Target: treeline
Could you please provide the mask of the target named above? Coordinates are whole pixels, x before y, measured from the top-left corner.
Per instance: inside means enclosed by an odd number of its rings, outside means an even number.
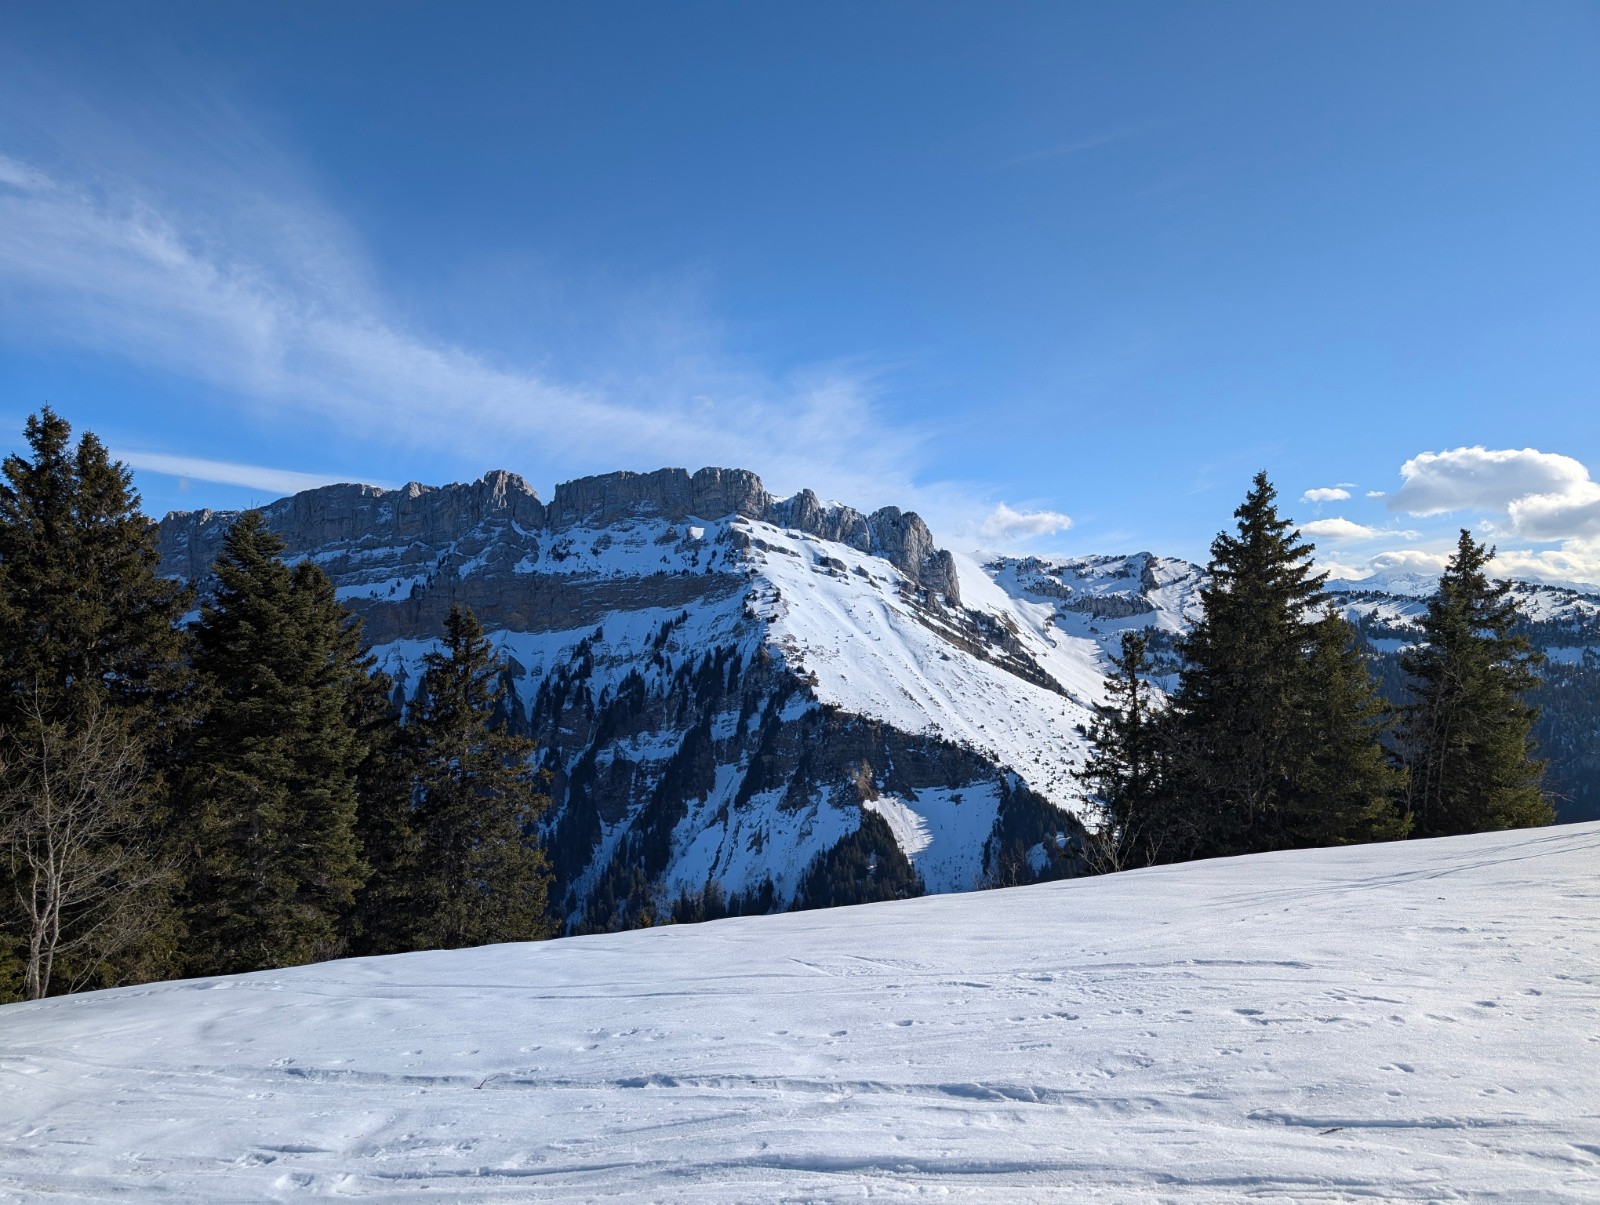
[[[550,870],[535,827],[548,804],[532,743],[509,724],[504,668],[470,611],[453,609],[412,699],[376,668],[353,618],[315,562],[289,563],[259,512],[245,512],[225,535],[208,598],[159,574],[156,537],[125,467],[47,408],[27,422],[28,455],[5,458],[0,483],[0,1000],[164,978],[266,969],[334,957],[551,937]],[[1238,530],[1215,541],[1201,619],[1179,642],[1181,672],[1170,698],[1150,687],[1151,652],[1140,632],[1126,633],[1091,733],[1094,751],[1082,774],[1104,821],[1082,852],[1091,871],[1277,849],[1543,824],[1553,819],[1529,736],[1537,665],[1505,587],[1488,581],[1489,552],[1465,532],[1423,623],[1424,639],[1402,657],[1407,703],[1394,709],[1376,691],[1358,635],[1336,613],[1264,474],[1236,513]],[[708,781],[711,736],[702,724],[673,759],[637,839],[596,887],[594,925],[658,923],[653,891],[683,800]],[[922,885],[879,817],[866,812],[860,830],[808,868],[795,907],[917,895]],[[713,881],[661,908],[678,923],[773,909],[771,881],[745,896],[726,897]],[[739,666],[707,657],[695,689],[731,688]]]
[[[1383,701],[1357,635],[1322,591],[1325,576],[1312,572],[1312,550],[1277,511],[1275,491],[1263,472],[1235,513],[1237,532],[1220,534],[1212,545],[1201,617],[1179,643],[1180,671],[1171,697],[1163,697],[1148,682],[1154,666],[1143,633],[1126,631],[1107,682],[1108,699],[1088,731],[1094,750],[1080,775],[1102,815],[1084,853],[1090,869],[1105,870],[1281,849],[1436,836],[1546,824],[1554,820],[1530,734],[1537,710],[1526,702],[1542,658],[1515,629],[1519,616],[1506,584],[1490,582],[1486,567],[1494,554],[1464,530],[1421,624],[1423,638],[1400,658],[1408,702],[1398,709]]]
[[[68,424],[47,408],[26,424],[31,456],[9,456],[0,477],[0,1000],[154,979],[265,969],[340,955],[454,947],[549,936],[548,869],[533,826],[548,801],[531,761],[534,745],[502,724],[502,665],[470,611],[453,609],[415,697],[405,706],[364,649],[359,622],[340,605],[328,577],[309,560],[290,566],[258,511],[245,512],[226,534],[209,599],[159,574],[155,528],[140,511],[130,474],[91,433],[73,443]]]

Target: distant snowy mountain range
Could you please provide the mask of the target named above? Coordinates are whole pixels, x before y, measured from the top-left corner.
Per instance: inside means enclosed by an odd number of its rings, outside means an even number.
[[[309,490],[263,508],[293,557],[314,559],[359,616],[380,663],[407,699],[451,603],[470,604],[507,658],[511,722],[538,739],[553,778],[548,836],[564,908],[573,927],[620,927],[647,897],[659,908],[714,883],[723,894],[782,908],[803,899],[815,860],[852,838],[876,856],[904,857],[929,892],[957,891],[1048,874],[1046,848],[1084,814],[1073,771],[1087,751],[1082,732],[1101,693],[1107,655],[1129,626],[1149,629],[1170,670],[1175,640],[1195,613],[1204,571],[1189,562],[1146,554],[1066,558],[958,555],[938,548],[920,517],[891,507],[867,515],[804,492],[778,500],[748,471],[667,469],[648,474],[616,473],[560,484],[548,505],[517,475],[497,471],[472,484],[388,490],[349,484]],[[1541,645],[1561,664],[1579,664],[1600,647],[1600,597],[1558,587],[1518,586]],[[1422,583],[1333,582],[1350,616],[1381,654],[1406,644],[1424,604]],[[232,514],[200,511],[170,514],[159,526],[165,572],[203,581]]]

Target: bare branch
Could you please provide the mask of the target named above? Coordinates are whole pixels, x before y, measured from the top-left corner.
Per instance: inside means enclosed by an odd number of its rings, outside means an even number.
[[[103,705],[97,704],[69,722],[49,717],[35,698],[20,728],[0,738],[0,854],[9,864],[15,897],[29,939],[24,991],[31,1000],[47,995],[58,960],[68,958],[80,968],[71,986],[82,986],[104,961],[147,937],[159,912],[152,892],[168,875],[149,833],[139,824],[145,772],[137,744]]]

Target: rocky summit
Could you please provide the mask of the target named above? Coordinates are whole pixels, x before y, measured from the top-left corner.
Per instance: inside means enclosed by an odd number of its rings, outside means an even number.
[[[384,489],[351,483],[309,490],[262,508],[293,559],[310,558],[327,572],[405,705],[452,603],[471,606],[506,659],[507,722],[539,741],[553,802],[545,822],[561,911],[572,931],[627,927],[670,912],[759,911],[1030,881],[1060,872],[1055,849],[1080,824],[1084,806],[1074,777],[1110,650],[1126,627],[1144,628],[1168,670],[1205,578],[1196,565],[1147,553],[1065,559],[958,556],[938,547],[920,516],[890,506],[867,514],[804,492],[776,499],[750,471],[711,468],[597,475],[558,485],[548,504],[518,475],[498,470],[471,484]],[[159,526],[164,572],[204,584],[232,513],[172,513]],[[1560,663],[1600,641],[1600,599],[1533,586],[1527,596]],[[1380,656],[1391,654],[1414,628],[1419,599],[1370,589],[1339,596]]]

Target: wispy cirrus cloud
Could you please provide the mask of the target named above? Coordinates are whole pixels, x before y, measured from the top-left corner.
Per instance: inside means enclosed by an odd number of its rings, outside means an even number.
[[[880,402],[896,365],[855,348],[772,371],[727,348],[728,333],[699,286],[706,267],[692,262],[649,279],[619,281],[607,266],[580,277],[560,274],[526,248],[531,279],[520,292],[549,305],[508,335],[503,306],[482,316],[450,311],[452,337],[428,325],[428,307],[388,287],[356,228],[333,207],[272,114],[242,107],[228,85],[191,60],[169,63],[173,91],[140,90],[137,98],[0,50],[0,339],[35,348],[80,350],[194,386],[188,397],[228,423],[235,415],[255,429],[289,426],[341,442],[343,467],[382,477],[386,449],[410,449],[463,466],[518,468],[538,482],[618,468],[738,466],[754,469],[778,492],[809,487],[860,506],[909,504],[946,523],[977,521],[991,483],[926,480],[928,426],[888,419]],[[230,463],[251,459],[183,446],[168,435],[160,452]],[[572,294],[582,297],[583,313],[568,314]]]
[[[594,384],[558,379],[534,369],[501,364],[476,350],[429,337],[390,316],[350,261],[349,249],[322,244],[314,232],[338,223],[282,216],[296,238],[275,239],[269,222],[244,239],[216,214],[193,214],[124,180],[109,188],[0,156],[0,310],[12,331],[117,356],[212,387],[213,397],[348,433],[473,449],[499,457],[507,444],[535,447],[554,471],[641,465],[718,463],[763,468],[791,489],[804,485],[873,502],[911,489],[917,435],[881,422],[875,412],[873,370],[855,363],[817,364],[776,381],[700,350],[622,381]]]
[[[999,167],[1010,168],[1040,161],[1064,157],[1095,149],[1123,139],[1133,132],[1125,128],[1069,140],[1022,154],[1002,162]]]
[[[116,457],[135,469],[159,473],[181,478],[261,490],[275,495],[285,495],[345,481],[346,477],[335,474],[322,474],[148,451],[115,449]],[[391,481],[365,481],[371,485],[392,486]]]

